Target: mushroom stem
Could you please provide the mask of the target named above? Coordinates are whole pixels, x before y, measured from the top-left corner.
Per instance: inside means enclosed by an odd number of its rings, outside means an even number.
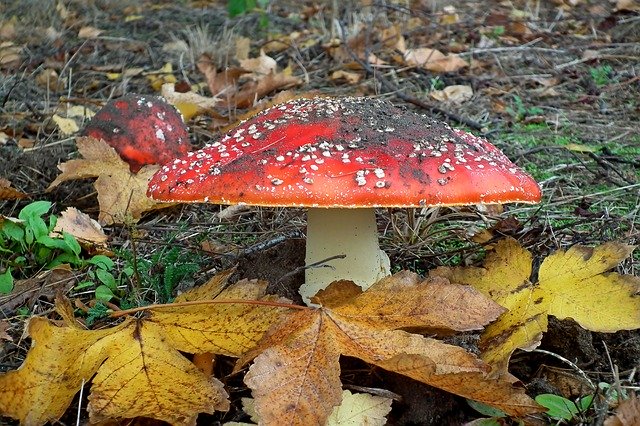
[[[308,213],[307,228],[306,265],[318,262],[333,256],[344,254],[346,257],[342,259],[334,259],[320,266],[307,269],[305,276],[305,283],[300,289],[300,293],[306,303],[320,290],[326,288],[331,282],[343,279],[352,281],[365,290],[380,279],[390,274],[390,264],[388,256],[379,248],[377,228],[374,208],[339,209],[333,208],[309,208]]]

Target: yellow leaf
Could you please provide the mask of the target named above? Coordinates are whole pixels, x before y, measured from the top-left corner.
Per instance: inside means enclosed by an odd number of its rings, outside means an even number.
[[[549,302],[549,313],[560,319],[572,318],[583,327],[593,331],[610,332],[640,328],[640,298],[637,293],[640,292],[640,277],[605,272],[612,269],[631,254],[633,247],[618,243],[610,242],[594,248],[575,246],[566,251],[559,251],[548,257],[541,265],[539,275],[539,287],[544,291]]]
[[[205,375],[168,343],[163,328],[153,323],[141,321],[129,321],[126,327],[112,335],[107,350],[109,356],[93,378],[88,410],[92,424],[113,418],[151,417],[176,425],[194,425],[197,414],[201,412],[212,413],[216,410],[225,411],[230,407],[222,383]]]
[[[354,394],[345,389],[342,394],[342,403],[334,409],[327,422],[327,426],[358,426],[362,425],[373,426],[384,426],[387,422],[386,415],[390,412],[392,400],[384,397],[371,395],[366,393],[358,393]]]
[[[211,413],[215,410],[228,410],[229,404],[222,383],[204,374],[183,356],[181,352],[205,351],[237,356],[251,347],[287,308],[253,303],[239,303],[243,300],[250,302],[264,293],[265,284],[245,280],[222,291],[215,300],[228,303],[204,303],[175,306],[160,306],[151,308],[146,316],[137,319],[129,318],[113,328],[93,331],[82,330],[72,325],[56,326],[42,318],[32,318],[29,329],[33,344],[22,366],[17,370],[0,375],[0,412],[20,420],[23,424],[38,425],[57,420],[64,412],[82,385],[93,377],[89,403],[91,422],[144,416],[162,420],[177,425],[195,424],[195,419],[199,412]],[[217,281],[226,283],[227,274]],[[260,297],[268,302],[274,298]]]
[[[77,123],[71,118],[64,118],[56,114],[52,115],[52,119],[57,125],[60,131],[64,135],[69,135],[77,133],[79,131],[79,127]]]
[[[173,68],[171,63],[166,63],[163,67],[158,70],[151,72],[147,74],[147,78],[152,88],[156,91],[160,91],[163,85],[169,83],[175,84],[177,82],[177,78],[173,74]]]
[[[633,248],[624,244],[608,243],[595,248],[575,246],[566,251],[558,251],[545,259],[540,268],[537,282],[531,282],[532,266],[532,255],[513,239],[506,239],[498,242],[486,259],[483,268],[470,267],[448,268],[442,267],[432,271],[430,275],[445,277],[452,281],[471,285],[509,310],[495,322],[487,327],[481,337],[482,358],[493,366],[496,373],[506,372],[508,361],[513,351],[518,348],[527,350],[536,347],[547,328],[547,316],[553,315],[560,319],[572,318],[582,326],[592,331],[609,332],[640,328],[640,278],[611,272],[607,273],[632,252]]]
[[[492,320],[501,311],[467,286],[451,284],[441,277],[422,281],[414,274],[403,272],[380,281],[362,293],[344,281],[336,282],[313,299],[322,307],[294,312],[275,325],[256,347],[241,357],[237,368],[255,357],[244,382],[252,389],[256,410],[264,424],[285,424],[294,425],[323,424],[342,399],[339,358],[343,355],[359,358],[369,363],[471,399],[495,406],[513,415],[521,415],[539,411],[539,407],[515,385],[516,379],[508,374],[498,377],[488,377],[489,366],[462,348],[397,329],[402,328],[435,329],[475,329]],[[468,319],[463,318],[470,306],[477,306]]]
[[[122,160],[115,150],[103,141],[88,137],[79,137],[76,142],[80,153],[84,158],[71,160],[58,166],[62,173],[47,187],[48,192],[64,181],[97,177],[94,185],[98,193],[98,200],[100,207],[99,222],[103,224],[122,223],[139,220],[143,212],[165,207],[171,205],[156,202],[146,196],[148,181],[160,166],[152,165],[145,166],[135,174],[131,173],[129,165]]]

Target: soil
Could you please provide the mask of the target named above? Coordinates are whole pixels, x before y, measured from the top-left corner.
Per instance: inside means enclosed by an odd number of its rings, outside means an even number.
[[[60,133],[50,117],[76,103],[98,109],[106,100],[130,93],[154,93],[144,74],[113,82],[105,74],[138,67],[150,72],[172,62],[180,84],[205,82],[195,63],[200,54],[208,54],[222,67],[235,65],[228,33],[251,38],[251,54],[256,57],[270,35],[298,33],[320,41],[272,53],[281,68],[288,66],[308,80],[298,91],[307,94],[380,96],[491,138],[514,162],[532,172],[543,184],[546,199],[540,208],[505,207],[504,212],[480,212],[473,209],[453,209],[427,213],[433,222],[417,231],[406,225],[426,218],[404,210],[380,210],[379,221],[383,246],[397,269],[410,269],[420,273],[442,264],[477,264],[485,253],[466,232],[478,223],[499,235],[516,237],[539,258],[557,249],[580,243],[593,245],[612,240],[638,244],[640,166],[640,78],[637,65],[640,54],[640,22],[637,10],[614,10],[615,2],[587,1],[579,2],[559,1],[467,2],[424,1],[376,4],[361,11],[360,3],[346,2],[334,9],[327,3],[275,1],[266,14],[250,13],[227,21],[224,3],[204,1],[162,2],[99,0],[90,1],[10,0],[0,5],[0,43],[5,39],[23,47],[20,61],[0,64],[0,137],[0,178],[9,179],[14,187],[29,195],[29,199],[0,201],[0,215],[13,218],[31,200],[52,200],[56,215],[71,205],[97,218],[98,207],[92,181],[68,181],[49,193],[46,189],[59,173],[56,165],[77,156],[74,139]],[[148,214],[136,225],[113,225],[106,228],[112,248],[131,248],[130,239],[135,237],[139,256],[151,256],[171,238],[182,251],[200,256],[200,272],[187,278],[178,288],[186,288],[204,282],[209,273],[235,266],[233,279],[266,279],[270,291],[300,302],[297,290],[304,280],[304,211],[279,209],[250,209],[222,222],[215,219],[222,206],[189,205]],[[590,393],[584,374],[594,383],[620,384],[639,389],[640,333],[634,330],[608,334],[587,332],[571,320],[551,320],[538,351],[515,353],[510,366],[530,395],[553,392],[572,399]],[[342,359],[342,380],[346,388],[393,393],[396,400],[388,422],[394,425],[458,425],[482,417],[461,398],[352,359]],[[414,47],[428,47],[459,53],[474,51],[475,66],[455,72],[438,74],[394,63],[399,53],[357,21],[368,22],[370,29],[406,25],[405,39]],[[373,71],[362,59],[332,57],[329,51],[331,17],[336,17],[353,36],[359,27],[364,39],[353,50],[366,46],[391,65]],[[0,372],[17,368],[25,357],[29,340],[21,339],[25,321],[15,309],[0,312],[10,322],[13,341],[0,339]],[[249,394],[238,375],[231,376],[232,362],[221,361],[216,373],[230,388],[232,411],[200,418],[199,425],[245,419],[238,399]],[[189,122],[194,149],[222,135],[221,121],[205,115]],[[437,103],[427,95],[434,86],[470,85],[476,94],[470,103]],[[51,315],[53,294],[39,294],[25,304],[33,314]],[[334,70],[357,69],[364,79],[355,85],[330,77]],[[607,410],[572,420],[573,424],[603,424]],[[37,77],[50,68],[64,81],[58,88],[43,83]],[[619,267],[618,272],[638,275],[640,258],[637,254]],[[105,36],[79,39],[77,30],[88,25],[100,28]],[[202,249],[202,241],[213,241],[231,250],[223,255]],[[15,30],[7,37],[1,24],[16,16]],[[244,111],[215,111],[230,123]],[[74,424],[77,402],[60,424]],[[456,19],[445,25],[442,17],[455,14],[444,6],[455,6]],[[464,344],[475,350],[476,335],[464,336]],[[180,40],[187,48],[173,51],[168,46]],[[420,20],[421,26],[409,26],[410,19]],[[259,26],[266,16],[269,32]],[[566,141],[583,147],[567,149]]]

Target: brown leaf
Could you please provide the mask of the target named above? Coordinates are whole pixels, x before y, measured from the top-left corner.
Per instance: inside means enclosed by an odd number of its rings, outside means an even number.
[[[4,319],[0,321],[0,341],[4,340],[5,341],[13,342],[13,338],[9,335],[8,331],[11,327],[11,325],[9,321]]]
[[[73,207],[70,207],[62,212],[56,223],[53,233],[56,234],[68,233],[72,235],[82,242],[95,244],[104,246],[108,238],[103,231],[101,226],[96,221],[92,219],[86,214]]]
[[[314,300],[326,306],[292,313],[277,324],[256,347],[241,358],[237,368],[256,357],[245,379],[255,398],[256,410],[265,424],[287,424],[292,425],[323,424],[333,409],[341,401],[341,390],[339,357],[343,355],[360,358],[369,363],[413,378],[468,398],[475,399],[502,409],[509,414],[518,415],[539,411],[539,407],[525,395],[523,389],[514,386],[516,379],[507,374],[499,378],[489,378],[487,374],[490,367],[472,354],[459,347],[397,329],[411,327],[426,329],[477,329],[499,315],[501,310],[468,287],[449,284],[447,280],[419,280],[415,274],[404,272],[382,280],[364,292],[355,291],[343,282],[334,283]],[[340,297],[339,291],[345,287],[346,297]]]
[[[169,206],[170,204],[156,202],[146,196],[148,179],[161,167],[156,165],[149,165],[142,168],[135,174],[131,173],[129,165],[122,160],[113,148],[109,146],[106,142],[89,137],[79,137],[76,141],[80,153],[84,158],[69,161],[58,166],[62,172],[48,187],[46,191],[50,191],[61,183],[70,180],[90,178],[97,177],[94,185],[98,193],[98,200],[100,207],[99,222],[103,224],[123,223],[139,220],[144,212]]]
[[[425,48],[418,48],[414,49],[409,49],[404,52],[404,58],[407,64],[413,66],[417,66],[431,71],[443,73],[450,72],[455,72],[464,67],[468,66],[468,63],[458,56],[454,54],[445,55],[441,52],[435,49]]]
[[[27,197],[28,195],[16,189],[11,187],[11,182],[4,178],[0,178],[0,200],[17,199],[22,199]]]
[[[26,304],[31,307],[37,298],[44,297],[53,300],[54,296],[59,292],[63,293],[72,287],[76,281],[73,273],[68,265],[61,265],[50,270],[44,271],[35,277],[27,279],[15,281],[13,290],[9,294],[5,294],[0,295],[0,312],[7,315],[19,307]]]
[[[603,426],[636,426],[640,424],[640,398],[633,396],[630,399],[622,401],[616,410],[614,415],[606,419]]]
[[[255,102],[257,100],[262,98],[268,94],[277,90],[289,89],[302,83],[302,81],[299,77],[289,76],[282,72],[278,73],[273,73],[268,75],[256,82],[247,82],[235,96],[233,101],[238,108],[247,108],[252,106]]]

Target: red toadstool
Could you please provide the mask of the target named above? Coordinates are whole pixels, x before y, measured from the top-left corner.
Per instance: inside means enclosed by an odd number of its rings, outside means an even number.
[[[102,139],[115,149],[123,160],[128,163],[132,172],[137,173],[142,166],[149,164],[163,164],[181,155],[185,154],[190,150],[188,129],[177,110],[161,98],[154,96],[145,96],[130,94],[117,99],[107,102],[103,108],[97,113],[83,130],[83,135]]]
[[[308,207],[307,250],[306,261],[308,265],[339,254],[345,254],[346,258],[329,261],[332,268],[308,268],[301,293],[306,301],[320,289],[339,279],[348,279],[365,288],[389,273],[389,261],[378,245],[374,207],[404,207],[447,206],[515,202],[534,203],[540,200],[541,194],[537,183],[486,140],[450,127],[446,124],[392,105],[385,101],[366,98],[316,98],[294,100],[271,108],[244,122],[219,141],[165,165],[150,181],[148,195],[157,200],[179,202],[203,202],[265,206],[291,206]]]

